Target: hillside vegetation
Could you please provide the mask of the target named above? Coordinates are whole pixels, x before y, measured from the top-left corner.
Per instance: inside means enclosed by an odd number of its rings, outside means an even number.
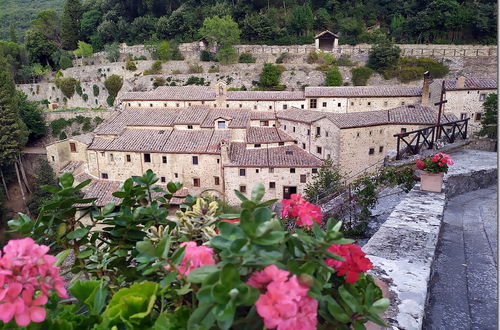
[[[64,4],[64,0],[0,0],[0,39],[8,40],[9,34],[9,27],[13,24],[20,38],[29,27],[31,22],[37,15],[39,11],[51,9],[61,12]]]

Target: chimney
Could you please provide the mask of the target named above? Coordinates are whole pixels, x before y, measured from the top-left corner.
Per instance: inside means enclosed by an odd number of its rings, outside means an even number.
[[[216,100],[219,108],[220,107],[224,107],[227,96],[227,85],[223,82],[219,82],[214,86],[216,95]]]
[[[421,100],[422,105],[428,105],[430,101],[430,86],[433,81],[433,80],[429,71],[426,71],[424,74],[423,86],[422,91],[422,102]]]
[[[230,151],[230,141],[226,140],[222,140],[220,144],[221,151],[222,165],[230,163],[229,153]]]
[[[463,76],[461,76],[457,78],[456,84],[456,88],[459,89],[465,88],[465,77]]]

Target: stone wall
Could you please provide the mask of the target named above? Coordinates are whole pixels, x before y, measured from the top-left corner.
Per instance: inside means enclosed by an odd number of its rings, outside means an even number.
[[[77,116],[91,117],[92,118],[99,117],[103,119],[107,119],[111,116],[116,113],[114,110],[82,110],[80,111],[58,111],[44,112],[43,114],[46,122],[49,123],[54,120],[62,118],[67,119],[75,118]]]

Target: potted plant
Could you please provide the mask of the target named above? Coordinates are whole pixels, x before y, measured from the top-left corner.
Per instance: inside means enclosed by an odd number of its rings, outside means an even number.
[[[430,157],[422,159],[417,159],[416,163],[416,167],[420,170],[421,186],[421,190],[435,192],[441,192],[444,174],[448,172],[448,167],[454,164],[453,160],[451,159],[449,155],[442,153],[438,153]]]

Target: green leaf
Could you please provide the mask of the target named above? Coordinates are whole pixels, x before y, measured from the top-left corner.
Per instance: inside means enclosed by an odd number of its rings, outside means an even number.
[[[251,200],[255,202],[256,203],[260,202],[263,197],[265,193],[265,189],[263,184],[259,183],[257,183],[253,188],[251,194]]]
[[[236,190],[234,190],[234,192],[236,195],[242,202],[247,200],[249,199],[245,197],[240,191]]]
[[[180,248],[175,252],[174,253],[170,259],[173,265],[178,266],[181,262],[184,256],[185,250],[186,247],[184,246]]]
[[[333,298],[329,297],[328,296],[327,302],[328,300],[327,308],[331,315],[337,320],[342,323],[347,323],[350,321],[350,317],[348,315],[344,310]]]
[[[390,300],[386,298],[381,298],[373,303],[369,309],[368,311],[371,313],[378,314],[383,313],[388,307],[390,303]]]
[[[340,295],[342,299],[349,307],[355,313],[360,311],[360,306],[358,302],[354,296],[342,285],[343,286],[340,286],[338,290]]]
[[[213,273],[218,271],[218,270],[217,266],[209,265],[211,266],[203,266],[195,269],[190,272],[187,277],[189,282],[198,283],[202,283],[206,277],[207,276]]]
[[[82,304],[86,304],[90,311],[94,309],[95,296],[97,291],[101,286],[102,282],[97,280],[85,281],[78,280],[69,288],[69,292]],[[100,309],[102,310],[103,305]]]
[[[78,239],[83,237],[86,236],[89,231],[87,228],[80,228],[73,231],[68,234],[67,235],[67,239]]]
[[[167,188],[169,192],[173,194],[178,191],[177,185],[173,182],[169,182],[167,185]]]
[[[72,187],[74,182],[74,178],[72,174],[66,172],[62,174],[59,179],[60,183],[60,185],[64,188],[70,188]]]
[[[239,272],[235,265],[231,264],[227,264],[222,268],[220,277],[223,279],[224,283],[227,284],[232,283],[236,283],[240,281],[240,277]]]
[[[80,190],[86,186],[91,183],[91,179],[88,179],[81,182],[81,183],[74,187],[75,190]]]
[[[72,250],[70,249],[66,249],[68,250],[64,250],[58,253],[55,257],[57,261],[55,261],[57,262],[53,265],[59,267],[64,261],[69,254],[70,254]]]
[[[102,212],[103,215],[106,215],[112,212],[115,208],[116,204],[113,202],[109,202],[111,203],[106,204],[103,209]]]
[[[79,253],[77,256],[78,259],[83,259],[88,257],[93,254],[94,251],[92,249],[89,249],[85,250]]]
[[[140,241],[136,243],[136,249],[141,253],[145,254],[149,256],[156,256],[156,249],[151,242],[152,241],[146,240],[144,241]]]
[[[212,304],[202,303],[198,305],[198,306],[191,315],[188,322],[188,330],[207,329],[211,329],[215,321],[215,316],[212,311],[215,305]]]

